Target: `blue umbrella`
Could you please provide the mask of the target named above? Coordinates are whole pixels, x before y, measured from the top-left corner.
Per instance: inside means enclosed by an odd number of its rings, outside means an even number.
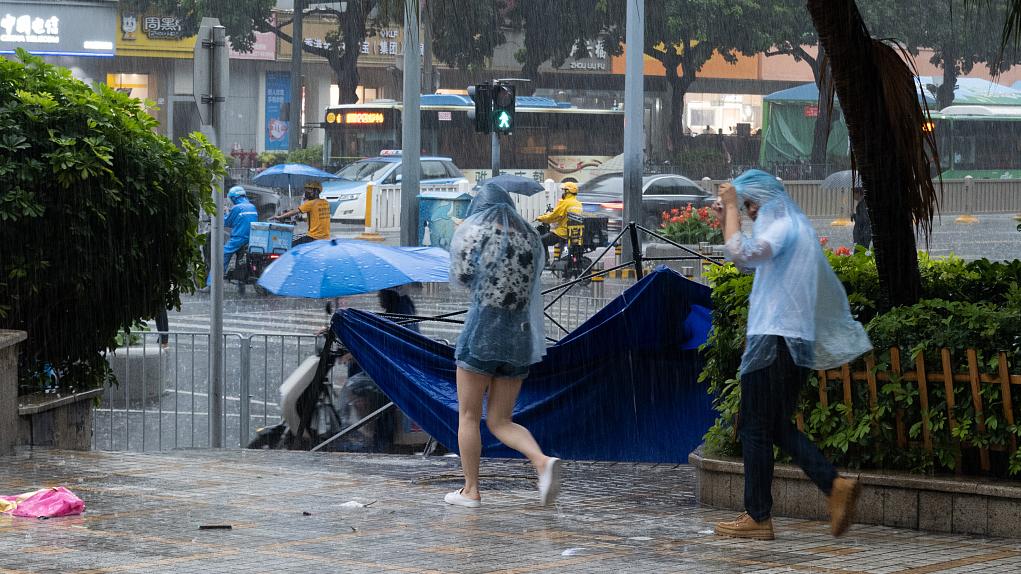
[[[357,240],[332,239],[316,241],[292,248],[269,266],[258,281],[259,285],[272,293],[282,296],[313,298],[327,298],[365,293],[414,282],[448,282],[450,261],[449,255],[444,249],[427,247],[395,247]]]
[[[320,181],[326,179],[341,179],[335,175],[304,164],[296,163],[286,163],[271,166],[254,177],[252,181],[270,187],[290,187],[300,188],[310,181]]]
[[[519,176],[504,174],[480,182],[479,186],[492,185],[499,187],[508,193],[522,195],[528,197],[545,191],[543,185],[533,179]]]
[[[302,189],[306,183],[312,181],[320,181],[326,179],[342,179],[335,175],[304,164],[296,163],[287,163],[271,166],[254,177],[252,182],[269,187],[287,188],[289,198],[292,204],[291,192],[292,188]]]

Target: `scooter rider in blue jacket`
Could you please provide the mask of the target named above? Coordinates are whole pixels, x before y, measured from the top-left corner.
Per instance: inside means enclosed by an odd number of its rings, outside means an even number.
[[[228,192],[227,197],[233,204],[230,210],[224,217],[224,227],[232,229],[229,241],[224,245],[223,262],[223,272],[225,273],[232,256],[246,246],[249,242],[251,223],[259,221],[256,207],[248,199],[245,189],[240,186],[234,186]],[[207,285],[211,285],[211,275],[207,280]]]

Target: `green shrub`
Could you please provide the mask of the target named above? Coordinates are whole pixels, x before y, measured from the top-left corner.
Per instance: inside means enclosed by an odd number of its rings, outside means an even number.
[[[197,227],[200,207],[212,210],[211,180],[224,169],[222,155],[197,134],[182,142],[183,150],[156,133],[157,123],[137,101],[100,84],[94,89],[71,77],[71,73],[19,50],[17,60],[0,59],[0,246],[0,328],[26,330],[29,336],[21,360],[22,390],[28,392],[43,384],[41,373],[51,369],[60,375],[61,384],[74,390],[101,386],[110,372],[101,352],[116,346],[117,333],[180,303],[180,290],[191,288],[193,275],[204,273]]]
[[[902,350],[902,370],[913,370],[915,357],[923,352],[927,372],[942,372],[938,349],[949,348],[956,372],[967,372],[966,348],[978,349],[979,371],[992,374],[997,371],[998,352],[1005,350],[1012,365],[1021,365],[1021,309],[1021,262],[964,261],[954,256],[936,259],[920,254],[924,293],[933,298],[881,314],[876,309],[878,290],[874,260],[861,249],[849,257],[829,255],[830,263],[847,291],[853,314],[865,324],[876,350],[877,371],[886,371],[890,365],[889,347],[896,346]],[[880,382],[877,408],[869,409],[868,385],[853,384],[853,410],[849,413],[843,402],[842,383],[832,381],[827,385],[828,407],[819,402],[818,379],[813,372],[804,391],[800,411],[804,413],[805,431],[837,465],[850,468],[882,468],[927,472],[954,471],[960,462],[965,473],[977,471],[973,453],[961,452],[957,440],[973,446],[1005,447],[1013,437],[1021,437],[1019,425],[1008,425],[1003,416],[1003,399],[998,385],[981,385],[985,432],[980,432],[969,385],[954,386],[956,431],[950,433],[945,386],[930,383],[928,421],[934,447],[931,455],[922,446],[922,414],[917,383],[898,380]],[[713,287],[713,330],[705,348],[706,363],[701,377],[714,397],[719,417],[705,437],[709,452],[738,456],[741,447],[734,425],[740,402],[738,368],[743,348],[752,278],[730,265],[712,270],[708,275]],[[1021,454],[1000,457],[993,473],[1016,475],[1021,473]],[[900,411],[910,424],[905,430],[909,441],[908,449],[898,447],[894,413]],[[861,359],[853,369],[865,370]]]
[[[301,163],[322,169],[323,159],[323,145],[317,145],[308,148],[298,149],[287,154],[286,161],[289,163]]]

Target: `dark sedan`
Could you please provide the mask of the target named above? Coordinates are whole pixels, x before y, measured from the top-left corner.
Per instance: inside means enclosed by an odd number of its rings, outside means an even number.
[[[643,190],[642,213],[637,222],[651,229],[658,228],[662,220],[662,213],[673,208],[683,208],[690,204],[697,208],[711,204],[715,198],[693,181],[683,176],[671,174],[643,176]],[[609,216],[609,227],[611,231],[620,231],[623,208],[623,173],[612,173],[599,176],[580,185],[578,198],[586,212],[603,213]]]

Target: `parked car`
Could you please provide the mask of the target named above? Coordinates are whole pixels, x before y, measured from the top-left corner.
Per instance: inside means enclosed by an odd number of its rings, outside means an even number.
[[[329,202],[331,209],[331,220],[343,223],[361,224],[365,219],[365,194],[368,185],[391,185],[401,182],[401,157],[397,155],[382,155],[378,157],[359,160],[348,165],[335,174],[343,179],[323,182],[323,190],[321,197]],[[466,179],[450,158],[426,156],[421,158],[421,184],[455,184]]]
[[[661,214],[669,209],[686,207],[689,203],[697,208],[711,204],[715,198],[693,181],[683,176],[671,174],[643,176],[643,195],[641,216],[635,221],[651,229],[657,229],[662,221]],[[603,213],[609,216],[609,232],[620,232],[623,212],[623,173],[611,173],[599,176],[580,185],[578,198],[586,212]]]
[[[286,206],[282,204],[281,195],[271,188],[256,185],[249,183],[241,183],[234,180],[228,179],[224,188],[228,190],[235,185],[240,185],[245,189],[248,198],[256,207],[260,221],[264,221]],[[286,202],[287,198],[285,194],[282,200]],[[225,205],[230,205],[225,199]]]

